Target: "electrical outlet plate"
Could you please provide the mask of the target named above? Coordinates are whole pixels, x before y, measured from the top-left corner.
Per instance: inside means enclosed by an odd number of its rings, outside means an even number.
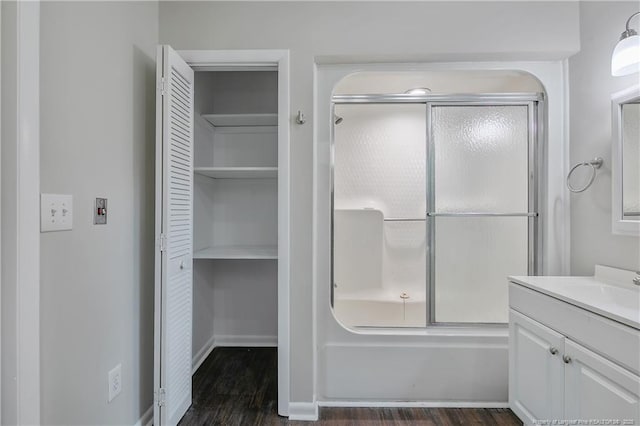
[[[99,224],[107,224],[107,198],[96,198],[94,209],[94,224],[98,225]]]
[[[116,396],[120,394],[122,387],[121,364],[119,364],[111,370],[108,374],[108,386],[109,384],[108,393],[108,402],[111,402]]]
[[[48,232],[70,230],[73,228],[73,199],[72,195],[56,194],[43,194],[41,196],[41,232]]]

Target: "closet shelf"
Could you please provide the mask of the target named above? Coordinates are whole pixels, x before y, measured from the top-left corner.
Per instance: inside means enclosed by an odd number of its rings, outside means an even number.
[[[229,127],[252,126],[276,126],[277,124],[278,114],[203,114],[202,117],[215,127]]]
[[[239,246],[232,246],[210,247],[200,250],[195,251],[193,255],[194,259],[278,259],[278,250],[276,245],[270,246]]]
[[[194,173],[216,179],[273,179],[277,178],[278,172],[278,167],[194,167]]]

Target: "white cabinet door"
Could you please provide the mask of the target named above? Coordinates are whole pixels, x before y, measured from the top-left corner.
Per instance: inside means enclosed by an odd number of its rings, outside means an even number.
[[[563,402],[564,396],[564,377],[562,355],[564,347],[564,336],[533,320],[515,311],[510,308],[509,343],[509,406],[526,424],[532,424],[538,420],[555,420],[564,418]]]
[[[585,348],[566,338],[565,347],[565,382],[565,419],[595,420],[619,420],[621,424],[640,425],[640,377]],[[613,423],[598,423],[602,424],[615,424]]]
[[[161,236],[156,254],[155,303],[155,382],[156,402],[154,410],[154,425],[176,425],[191,404],[192,396],[191,370],[192,366],[192,316],[193,306],[192,277],[193,233],[193,112],[194,72],[169,45],[158,48],[158,82],[160,90],[157,95],[156,198],[156,232]]]

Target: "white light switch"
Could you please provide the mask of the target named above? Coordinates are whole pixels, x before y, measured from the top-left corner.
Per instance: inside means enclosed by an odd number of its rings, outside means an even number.
[[[71,230],[73,226],[73,199],[72,195],[54,194],[41,194],[41,232],[49,232],[56,231]]]

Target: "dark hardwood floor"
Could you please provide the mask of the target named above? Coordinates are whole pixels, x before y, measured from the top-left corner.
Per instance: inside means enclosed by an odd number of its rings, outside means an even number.
[[[215,348],[193,377],[193,403],[179,425],[221,425],[228,426],[267,425],[297,425],[302,426],[315,424],[348,426],[355,425],[523,425],[509,409],[408,408],[321,408],[319,422],[289,421],[277,415],[277,354],[275,348]]]

